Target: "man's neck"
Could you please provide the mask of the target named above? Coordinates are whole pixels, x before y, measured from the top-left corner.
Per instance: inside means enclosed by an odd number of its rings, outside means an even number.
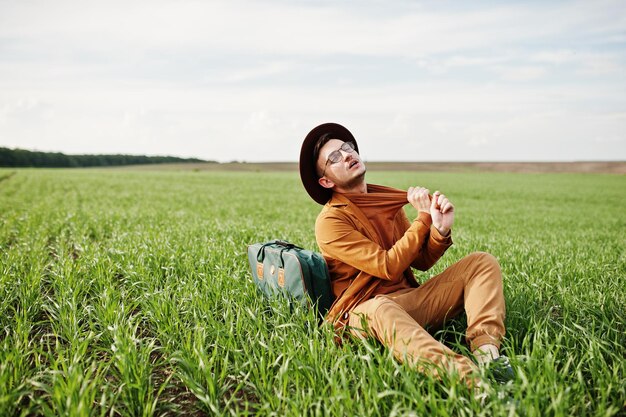
[[[367,185],[365,181],[361,181],[361,182],[355,184],[351,186],[340,187],[336,186],[334,191],[340,193],[344,194],[347,193],[367,193]]]

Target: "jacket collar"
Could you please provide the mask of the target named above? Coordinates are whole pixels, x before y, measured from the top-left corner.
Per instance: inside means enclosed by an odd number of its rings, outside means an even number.
[[[350,205],[353,205],[347,197],[340,193],[334,192],[332,195],[331,199],[329,200],[327,204],[333,207],[338,207]]]
[[[328,201],[327,206],[339,208],[339,207],[343,207],[345,212],[354,217],[362,224],[365,229],[365,235],[370,239],[382,246],[382,243],[378,234],[366,215],[358,208],[358,206],[351,202],[347,197],[340,193],[334,192],[330,200]]]

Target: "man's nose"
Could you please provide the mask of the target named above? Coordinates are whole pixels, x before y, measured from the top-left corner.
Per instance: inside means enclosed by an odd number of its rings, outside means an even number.
[[[348,152],[341,150],[340,151],[341,153],[344,161],[348,161],[352,159],[354,156],[354,152]]]

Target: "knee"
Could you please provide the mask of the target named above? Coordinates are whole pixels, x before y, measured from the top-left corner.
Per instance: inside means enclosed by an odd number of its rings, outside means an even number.
[[[489,253],[485,252],[474,252],[468,256],[476,274],[480,274],[501,281],[501,272],[500,265],[498,261],[494,256]]]
[[[472,259],[472,261],[478,264],[494,268],[500,269],[499,263],[496,257],[491,254],[486,252],[478,251],[479,252],[474,252],[467,256]]]

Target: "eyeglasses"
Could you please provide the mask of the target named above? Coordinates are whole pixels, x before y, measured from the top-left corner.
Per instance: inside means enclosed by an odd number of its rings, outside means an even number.
[[[353,142],[344,142],[339,149],[335,150],[329,154],[328,158],[326,161],[323,173],[322,173],[321,177],[323,177],[330,161],[330,165],[340,162],[342,159],[342,155],[340,151],[346,152],[347,153],[351,153],[355,150],[355,146]]]

